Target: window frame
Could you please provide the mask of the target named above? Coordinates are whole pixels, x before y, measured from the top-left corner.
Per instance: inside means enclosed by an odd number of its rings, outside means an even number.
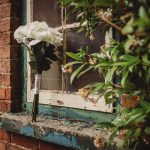
[[[62,91],[58,91],[44,90],[40,90],[39,97],[39,103],[41,104],[53,106],[60,107],[74,108],[94,111],[108,112],[111,113],[113,112],[113,104],[107,105],[105,103],[104,97],[101,97],[98,101],[97,103],[93,103],[92,100],[96,96],[91,96],[91,101],[86,101],[80,96],[78,92],[74,92],[66,91],[68,92]],[[27,102],[29,102],[29,103],[33,101],[34,93],[34,89],[31,89],[31,69],[28,63],[27,64]],[[27,23],[32,22],[33,20],[33,0],[27,0],[26,3],[26,9],[27,13],[26,17]],[[29,58],[28,54],[27,57],[27,63],[29,59]]]

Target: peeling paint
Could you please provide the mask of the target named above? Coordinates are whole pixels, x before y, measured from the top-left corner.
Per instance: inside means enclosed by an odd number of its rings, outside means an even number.
[[[44,136],[43,135],[42,140],[49,141],[50,141],[57,144],[60,143],[58,144],[63,145],[65,144],[65,146],[70,147],[77,148],[75,149],[80,149],[80,147],[78,143],[77,142],[76,138],[75,137],[71,137],[71,139],[68,135],[67,137],[64,133],[52,132],[54,133],[46,133],[48,134]],[[57,140],[57,143],[56,142]]]
[[[29,114],[25,113],[20,113],[18,114],[4,114],[0,116],[1,124],[2,128],[9,131],[28,136],[41,140],[54,143],[60,145],[81,150],[97,150],[93,142],[96,136],[100,134],[101,136],[106,138],[107,141],[109,137],[108,131],[101,129],[98,130],[92,126],[94,125],[84,122],[75,122],[71,121],[71,126],[68,122],[68,125],[64,125],[66,124],[66,120],[55,119],[50,119],[38,116],[37,120],[39,121],[35,123],[31,123],[31,117]],[[72,124],[76,124],[73,127]],[[103,150],[103,149],[104,148],[100,149]]]
[[[30,126],[22,126],[21,128],[20,126],[19,132],[20,130],[20,134],[24,134],[28,136],[34,136],[34,128]]]
[[[115,118],[115,114],[102,112],[90,111],[70,108],[61,107],[60,109],[60,107],[44,105],[39,105],[39,114],[45,116],[49,117],[50,118],[66,118],[73,120],[73,119],[75,120],[79,120],[87,122],[97,122],[95,123],[104,122],[110,122]],[[32,103],[27,103],[27,109],[30,113],[32,109]]]

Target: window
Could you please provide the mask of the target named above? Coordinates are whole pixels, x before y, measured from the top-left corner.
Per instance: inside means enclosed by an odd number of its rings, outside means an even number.
[[[91,82],[92,81],[98,81],[103,80],[101,76],[99,74],[91,72],[81,78],[77,80],[71,85],[69,83],[69,76],[71,75],[64,75],[61,70],[61,65],[63,61],[65,58],[61,59],[54,63],[49,71],[45,72],[42,73],[42,81],[39,99],[41,104],[53,105],[58,106],[69,107],[89,110],[109,112],[112,112],[112,105],[106,105],[103,97],[99,99],[97,103],[93,103],[94,96],[93,96],[87,101],[86,101],[79,95],[78,90],[78,89]],[[61,16],[61,9],[57,1],[55,0],[43,0],[41,3],[41,0],[28,0],[27,3],[27,21],[28,23],[34,21],[45,21],[49,26],[53,27],[57,27],[61,26],[61,21],[62,23]],[[86,45],[90,45],[91,49],[94,50],[98,50],[100,46],[104,43],[104,34],[102,30],[98,28],[94,35],[96,40],[95,41],[91,43],[88,39],[83,36],[83,33],[76,33],[74,29],[67,29],[67,49],[70,51],[75,51],[81,47],[85,47]],[[28,75],[27,88],[27,100],[28,102],[32,102],[34,94],[34,89],[33,91],[34,86],[33,79],[33,73],[28,64],[27,66]],[[63,56],[63,50],[59,52],[56,53],[59,55]],[[67,23],[72,23],[74,19],[70,19]],[[65,60],[69,62],[69,59]],[[29,60],[29,58],[26,59]]]

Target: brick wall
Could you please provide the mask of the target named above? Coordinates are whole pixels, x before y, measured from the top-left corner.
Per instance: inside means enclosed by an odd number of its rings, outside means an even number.
[[[20,67],[21,54],[20,47],[13,38],[13,34],[15,29],[19,26],[20,22],[20,2],[22,1],[16,0],[0,0],[0,112],[4,112],[17,111],[20,109],[21,99],[21,94],[20,90],[21,85],[20,74],[21,70]]]
[[[20,12],[21,0],[0,0],[0,112],[15,112],[20,111],[21,107],[21,56],[21,52],[20,45],[16,43],[16,42],[13,37],[13,34],[16,28],[19,26],[20,22]],[[16,134],[8,132],[8,131],[1,129],[0,130],[0,150],[54,150],[66,150],[68,149],[51,143],[48,143],[31,138]]]
[[[41,141],[31,138],[20,135],[13,133],[11,133],[2,129],[0,129],[0,150],[69,150],[68,148],[56,145],[51,143],[46,143],[48,142]]]

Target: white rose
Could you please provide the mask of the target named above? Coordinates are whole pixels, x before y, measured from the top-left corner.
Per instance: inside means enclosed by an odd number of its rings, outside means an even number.
[[[14,38],[19,42],[17,43],[23,43],[29,45],[29,46],[34,45],[42,41],[44,41],[48,43],[53,44],[55,46],[61,46],[62,44],[63,37],[61,33],[60,33],[54,28],[47,27],[49,26],[44,22],[40,22],[36,21],[31,23],[30,23],[24,26],[20,26],[15,32],[14,34]],[[30,38],[30,43],[29,41]]]

